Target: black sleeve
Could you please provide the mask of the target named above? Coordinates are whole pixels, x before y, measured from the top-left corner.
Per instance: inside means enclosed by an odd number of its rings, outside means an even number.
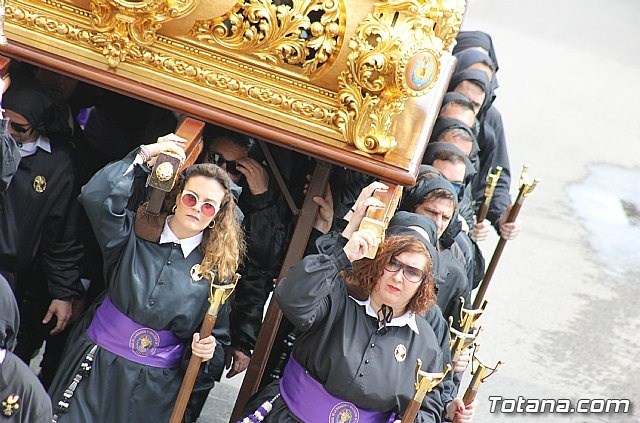
[[[490,127],[486,129],[493,131],[495,142],[495,149],[491,167],[501,166],[503,170],[496,186],[487,216],[487,218],[498,230],[498,222],[503,213],[511,203],[511,197],[509,192],[511,181],[510,165],[504,128],[501,116],[495,107],[491,107],[490,111],[486,117],[485,125]]]
[[[80,267],[83,257],[83,248],[77,232],[77,227],[79,216],[79,205],[77,201],[77,189],[71,160],[69,158],[68,171],[64,172],[62,178],[58,182],[62,188],[45,223],[43,230],[42,242],[40,249],[42,265],[45,272],[50,293],[53,299],[69,300],[81,297],[85,293],[80,280]]]
[[[20,155],[18,147],[6,128],[9,122],[9,118],[3,118],[0,122],[0,193],[5,191],[8,187],[13,176],[17,171],[20,160]]]
[[[254,348],[262,323],[264,308],[269,294],[273,289],[273,274],[258,268],[250,262],[245,267],[242,272],[242,276],[237,285],[235,293],[231,303],[231,313],[230,317],[231,329],[231,345],[241,350],[248,356]]]
[[[305,331],[322,321],[329,312],[329,298],[337,283],[343,283],[338,274],[341,270],[351,268],[351,263],[342,249],[331,255],[325,255],[321,254],[308,256],[291,268],[287,277],[280,281],[275,290],[274,297],[284,314],[297,329]]]
[[[285,222],[286,212],[281,208],[282,202],[277,200],[281,197],[276,193],[276,189],[271,185],[265,193],[257,195],[251,195],[246,187],[240,199],[239,206],[245,216],[243,223],[247,240],[247,259],[259,268],[271,272],[276,275],[286,250],[288,241],[288,226]]]
[[[125,244],[133,230],[134,218],[133,212],[126,207],[132,194],[135,174],[133,168],[127,173],[135,158],[138,150],[136,149],[123,159],[109,164],[95,174],[87,184],[81,189],[80,201],[85,210],[105,258],[105,266],[110,257],[115,263],[119,258],[121,249]]]
[[[279,197],[274,186],[270,185],[269,190],[262,194],[253,196],[248,191],[243,191],[240,202],[240,208],[245,214],[243,225],[245,229],[247,238],[247,262],[241,272],[241,278],[238,284],[231,304],[232,308],[230,317],[231,335],[231,345],[248,354],[253,350],[262,322],[264,307],[269,295],[273,288],[273,281],[278,275],[288,242],[288,226],[285,221],[286,210],[282,210],[282,203],[277,201]]]

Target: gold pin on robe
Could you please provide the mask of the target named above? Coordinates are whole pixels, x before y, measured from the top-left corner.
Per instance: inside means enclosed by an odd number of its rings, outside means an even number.
[[[41,193],[43,193],[46,189],[47,184],[45,179],[44,176],[39,175],[34,178],[33,184],[33,188],[36,192]]]

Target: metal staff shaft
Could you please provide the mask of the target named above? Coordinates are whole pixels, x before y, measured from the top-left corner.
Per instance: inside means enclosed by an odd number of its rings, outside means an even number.
[[[186,371],[170,418],[169,423],[182,423],[185,410],[189,399],[201,364],[203,359],[193,354],[192,354]],[[231,284],[220,286],[214,286],[212,295],[209,299],[210,304],[200,330],[200,339],[203,339],[211,335],[214,326],[216,322],[219,310],[231,293],[236,284]]]
[[[476,309],[480,307],[497,266],[507,241],[505,238],[500,237],[494,253],[485,273],[485,275],[476,295],[472,308]],[[507,223],[513,223],[516,219],[524,202],[524,200],[535,187],[539,181],[535,179],[531,181],[528,176],[528,166],[524,165],[520,180],[521,182],[520,187],[516,201],[513,205],[507,219]]]
[[[486,184],[483,203],[481,206],[477,215],[477,222],[481,222],[486,219],[491,201],[496,187],[502,171],[502,167],[497,165],[495,173],[489,172],[486,178]]]

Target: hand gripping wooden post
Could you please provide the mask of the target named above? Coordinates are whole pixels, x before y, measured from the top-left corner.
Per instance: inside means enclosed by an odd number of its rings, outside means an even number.
[[[135,221],[135,231],[137,236],[150,242],[158,242],[166,219],[166,214],[161,213],[166,194],[173,188],[181,172],[189,166],[195,163],[203,148],[202,135],[205,123],[191,118],[186,118],[176,130],[176,135],[186,139],[187,143],[183,147],[185,151],[186,158],[183,163],[180,157],[170,152],[163,152],[158,155],[156,162],[147,179],[147,183],[152,189],[149,201],[141,205],[137,211]]]
[[[387,183],[388,191],[376,191],[373,196],[384,203],[387,206],[383,208],[369,208],[359,227],[359,230],[367,229],[372,231],[381,242],[384,241],[385,233],[389,222],[394,215],[402,195],[402,186]],[[366,254],[366,258],[373,259],[377,253],[378,248],[377,246],[370,249]]]
[[[403,423],[413,423],[419,411],[425,396],[429,392],[443,380],[446,375],[451,369],[451,365],[448,363],[442,373],[428,373],[422,370],[421,371],[422,362],[419,358],[417,361],[416,374],[416,381],[415,386],[416,392],[413,399],[409,403],[408,407],[405,411],[401,421]]]
[[[502,171],[502,166],[497,166],[494,173],[491,169],[487,175],[486,180],[486,184],[483,203],[480,208],[477,217],[477,222],[481,222],[486,219],[490,204],[496,187]]]
[[[504,362],[498,361],[495,367],[491,368],[480,361],[476,354],[478,347],[476,343],[474,350],[472,361],[472,367],[476,363],[476,367],[472,369],[472,373],[473,377],[463,397],[464,406],[471,404],[476,398],[480,385],[488,378],[496,372],[499,367]],[[454,423],[460,423],[460,418],[456,416],[453,420]],[[489,369],[490,373],[486,374]]]
[[[205,315],[203,323],[200,330],[200,340],[210,336],[215,325],[219,309],[226,301],[233,291],[241,275],[236,274],[234,280],[222,285],[214,284],[215,278],[215,272],[211,272],[207,278],[211,281],[209,301],[210,305]],[[192,354],[179,391],[176,400],[169,422],[172,423],[182,423],[185,410],[195,382],[195,380],[202,362],[202,358]]]
[[[520,186],[518,195],[507,219],[507,223],[513,223],[516,219],[523,204],[525,199],[539,183],[539,179],[532,179],[528,173],[528,165],[524,165],[522,171],[520,178]],[[478,309],[483,300],[502,253],[506,244],[507,240],[501,237],[499,240],[482,282],[481,283],[473,303],[472,309]]]

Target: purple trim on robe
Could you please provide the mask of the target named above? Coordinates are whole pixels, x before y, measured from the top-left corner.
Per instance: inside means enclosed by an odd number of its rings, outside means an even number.
[[[285,368],[280,384],[280,391],[283,399],[291,412],[300,420],[306,422],[353,423],[386,423],[390,421],[391,413],[386,412],[366,410],[327,392],[321,383],[317,381],[291,356]]]
[[[97,345],[119,356],[142,365],[163,368],[174,368],[178,366],[183,355],[184,347],[184,342],[174,335],[171,331],[165,330],[158,331],[140,325],[118,310],[106,296],[103,303],[99,306],[87,332],[89,338]]]

